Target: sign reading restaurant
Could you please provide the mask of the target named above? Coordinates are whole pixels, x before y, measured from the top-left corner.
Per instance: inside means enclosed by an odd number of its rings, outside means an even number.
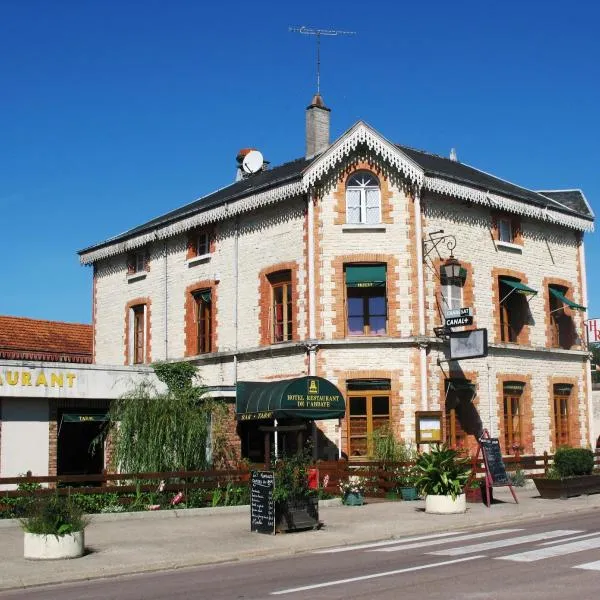
[[[0,389],[4,386],[21,387],[34,387],[73,388],[75,384],[77,375],[74,372],[57,370],[31,369],[15,369],[6,368],[0,370]]]

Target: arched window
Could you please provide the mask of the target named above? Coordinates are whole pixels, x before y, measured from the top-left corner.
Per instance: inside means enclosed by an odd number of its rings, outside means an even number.
[[[350,176],[347,182],[346,189],[346,221],[350,224],[375,224],[381,222],[381,199],[379,181],[376,176],[367,171],[360,171]]]

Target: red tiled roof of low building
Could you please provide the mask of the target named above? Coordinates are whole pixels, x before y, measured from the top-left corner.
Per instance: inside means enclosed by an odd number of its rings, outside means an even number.
[[[92,363],[93,330],[92,325],[33,319],[22,317],[0,316],[0,358],[18,360],[27,360],[65,362]]]

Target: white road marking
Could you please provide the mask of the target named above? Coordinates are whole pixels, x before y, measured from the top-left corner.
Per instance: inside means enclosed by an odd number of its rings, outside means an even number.
[[[398,551],[425,547],[442,543],[452,543],[460,541],[465,541],[473,539],[478,539],[484,537],[489,537],[495,535],[500,535],[522,531],[522,529],[502,529],[493,531],[471,534],[460,535],[449,540],[431,540],[409,544],[398,545],[391,547],[383,548],[379,548],[372,550],[367,550],[370,552],[394,552]]]
[[[315,551],[312,553],[317,554],[337,553],[340,552],[370,548],[396,544],[396,545],[404,543],[428,539],[449,537],[457,535],[461,532],[445,532],[447,533],[438,534],[424,535],[416,537],[412,537],[401,539],[388,540],[379,542],[367,543],[338,547]]]
[[[553,557],[562,556],[573,553],[600,548],[600,535],[594,539],[588,539],[580,541],[563,544],[559,541],[557,545],[535,550],[499,557],[496,559],[507,560],[518,562],[531,562]]]
[[[437,555],[446,555],[451,556],[460,555],[473,552],[481,552],[509,546],[517,545],[532,542],[580,533],[583,532],[579,530],[556,530],[552,531],[537,534],[526,535],[507,539],[487,542],[465,546],[461,546],[432,552],[428,554]]]
[[[580,569],[591,570],[600,571],[600,561],[594,561],[596,562],[592,562],[579,565],[572,567],[575,568]]]
[[[568,542],[587,538],[600,535],[600,531],[596,531],[596,532],[564,538],[560,540],[554,540],[540,544],[538,545],[543,546],[555,545],[558,543],[562,544]]]
[[[285,594],[305,591],[350,583],[388,576],[401,574],[454,564],[486,557],[483,555],[476,555],[474,556],[440,562],[391,571],[375,573],[368,575],[326,582],[323,583],[285,589],[273,592],[270,595],[281,595]]]

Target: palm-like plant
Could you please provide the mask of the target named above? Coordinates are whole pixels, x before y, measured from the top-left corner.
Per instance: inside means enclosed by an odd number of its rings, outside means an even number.
[[[462,493],[470,474],[469,460],[459,456],[457,451],[443,446],[434,446],[430,451],[419,456],[414,467],[415,485],[421,495],[449,495],[454,500]]]

